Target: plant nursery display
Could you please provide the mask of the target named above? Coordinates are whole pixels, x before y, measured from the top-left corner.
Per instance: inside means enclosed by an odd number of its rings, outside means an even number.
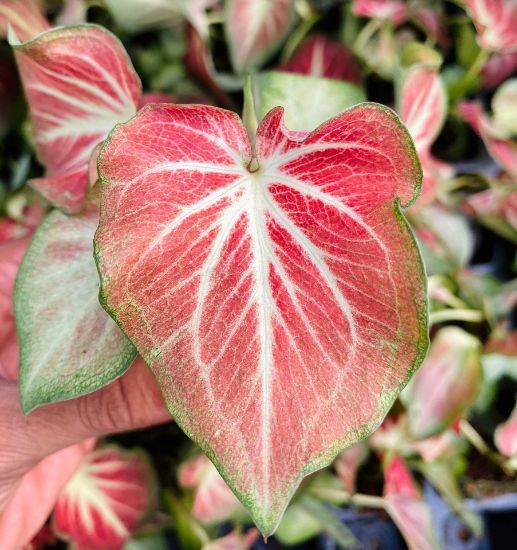
[[[512,549],[517,509],[517,0],[0,0],[0,549],[161,550],[332,549]]]

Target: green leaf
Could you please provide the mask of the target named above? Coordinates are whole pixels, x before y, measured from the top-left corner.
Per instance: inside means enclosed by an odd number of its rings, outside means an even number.
[[[69,399],[92,392],[109,383],[124,373],[135,358],[135,349],[100,305],[98,299],[99,278],[93,257],[93,238],[98,222],[97,209],[79,216],[69,217],[56,209],[47,216],[33,237],[19,271],[15,288],[14,303],[20,350],[20,392],[23,411],[27,413],[40,405]]]
[[[356,104],[366,100],[364,92],[359,86],[342,81],[277,71],[270,71],[259,74],[253,80],[256,110],[259,118],[263,118],[273,107],[282,106],[285,110],[285,124],[290,130],[301,131],[313,130],[325,121],[339,114],[346,109]]]
[[[315,499],[308,496],[303,496],[299,504],[319,522],[323,533],[335,540],[338,546],[345,548],[359,548],[359,543],[353,534],[335,514],[331,507]]]

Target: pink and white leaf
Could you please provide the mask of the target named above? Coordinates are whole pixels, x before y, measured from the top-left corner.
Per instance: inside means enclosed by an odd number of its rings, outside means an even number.
[[[87,24],[75,27],[58,28],[47,32],[28,42],[13,45],[32,120],[34,140],[38,155],[46,170],[45,177],[32,180],[32,185],[49,200],[59,207],[72,212],[80,211],[88,186],[88,161],[96,144],[103,140],[115,124],[128,120],[135,114],[141,97],[140,82],[122,45],[116,37],[99,26]]]
[[[219,473],[215,467],[205,455],[200,455],[181,465],[178,475],[179,484],[183,487],[194,489],[194,499],[192,511],[192,515],[201,522],[208,524],[218,523],[230,519],[240,507],[240,503]]]
[[[468,122],[475,132],[479,134],[491,156],[501,167],[514,177],[517,177],[517,144],[514,140],[501,138],[501,131],[493,123],[483,110],[481,104],[476,101],[464,101],[458,104],[458,110],[463,119]]]
[[[495,444],[499,452],[505,456],[510,458],[517,459],[517,404],[509,418],[503,423],[496,428],[494,438]]]
[[[414,437],[422,439],[438,434],[446,428],[472,405],[479,392],[482,381],[482,375],[480,359],[480,343],[478,339],[459,328],[451,326],[441,329],[434,338],[428,356],[411,381],[405,393],[405,400],[411,433]]]
[[[408,9],[405,0],[353,0],[352,6],[352,10],[355,15],[375,19],[391,21],[394,25],[398,25],[402,23],[406,20],[408,13]]]
[[[303,42],[297,49],[289,61],[281,67],[281,70],[291,72],[317,77],[332,78],[346,81],[358,84],[362,84],[358,65],[352,53],[348,48],[338,41],[332,40],[323,35],[312,35]]]
[[[428,154],[431,146],[441,130],[446,116],[447,104],[447,99],[444,85],[439,73],[439,67],[416,66],[407,73],[403,83],[399,110],[401,118],[406,125],[414,141],[416,149],[419,155]]]
[[[87,3],[83,0],[64,0],[62,9],[56,19],[56,23],[60,25],[77,25],[86,22],[87,16]]]
[[[484,65],[481,73],[483,88],[491,90],[493,89],[503,82],[509,77],[517,73],[517,51],[511,52],[491,55]]]
[[[431,550],[439,548],[430,509],[423,500],[411,473],[401,457],[395,455],[384,469],[384,496],[386,503],[386,509],[401,532],[410,550]]]
[[[258,66],[271,55],[286,36],[294,20],[295,13],[293,0],[228,0],[225,4],[225,30],[233,66],[236,72],[241,73],[247,69]]]
[[[481,47],[498,52],[510,52],[517,51],[517,3],[513,0],[464,0],[478,33],[478,41]]]
[[[356,487],[355,488],[357,473],[362,463],[364,462],[368,455],[368,445],[363,441],[358,443],[341,452],[334,461],[334,466],[339,477],[346,491],[350,494],[355,493]]]
[[[116,128],[102,151],[99,165],[102,178],[102,214],[95,242],[104,305],[132,340],[156,376],[176,422],[204,449],[265,534],[273,532],[288,502],[303,476],[331,463],[337,453],[375,429],[427,349],[427,326],[423,268],[413,238],[400,212],[398,203],[409,204],[419,190],[420,169],[409,135],[391,110],[374,104],[361,104],[324,123],[315,131],[296,138],[284,127],[282,108],[273,109],[258,126],[255,157],[241,120],[232,112],[208,106],[157,105],[145,108],[130,122]],[[145,130],[145,144],[137,137]]]
[[[37,35],[49,29],[50,25],[42,13],[37,0],[2,0],[0,3],[0,37],[7,38],[8,27],[10,26],[15,35],[21,40],[29,40],[33,38]]]
[[[147,459],[141,453],[129,452],[115,446],[105,446],[88,454],[83,461],[60,495],[53,513],[53,526],[64,539],[71,541],[78,550],[117,550],[122,548],[125,542],[138,527],[155,502],[155,481]]]
[[[90,439],[62,450],[45,458],[24,476],[6,503],[0,503],[0,547],[4,550],[19,550],[26,547],[37,534],[48,519],[64,487],[80,466],[84,457],[95,446],[95,439]],[[37,502],[34,501],[37,494]]]

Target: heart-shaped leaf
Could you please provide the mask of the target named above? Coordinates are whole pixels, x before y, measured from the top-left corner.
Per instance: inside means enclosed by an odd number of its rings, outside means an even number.
[[[136,354],[135,349],[100,305],[98,299],[99,279],[93,258],[93,238],[98,222],[97,208],[70,218],[56,209],[46,217],[34,235],[18,274],[15,290],[15,310],[20,350],[20,392],[23,411],[28,412],[40,405],[72,398],[94,391],[121,375],[131,364]]]
[[[156,491],[154,476],[145,455],[126,451],[114,446],[107,446],[88,454],[77,471],[67,484],[57,501],[52,518],[55,529],[64,538],[71,541],[78,550],[118,550],[135,530],[155,501]]]
[[[287,34],[294,19],[294,0],[228,0],[225,4],[225,29],[231,57],[234,68],[239,73],[248,68],[256,67],[273,53],[275,49]]]
[[[410,137],[393,112],[377,104],[362,104],[331,120],[303,138],[294,139],[284,125],[282,108],[273,109],[259,125],[254,152],[239,118],[234,113],[209,106],[158,105],[145,108],[131,122],[117,127],[108,139],[98,161],[102,185],[101,219],[95,241],[97,262],[102,279],[102,301],[153,370],[175,419],[209,456],[265,535],[273,531],[302,477],[330,463],[338,452],[375,429],[428,348],[425,279],[417,247],[398,205],[411,203],[418,191],[422,175]]]
[[[116,37],[101,27],[86,24],[78,26],[53,29],[26,43],[13,43],[15,55],[31,114],[35,144],[40,159],[46,169],[46,176],[32,181],[32,185],[50,201],[68,211],[75,212],[81,208],[88,186],[87,169],[88,161],[96,144],[104,139],[115,124],[128,120],[136,113],[141,94],[140,82],[122,45]]]

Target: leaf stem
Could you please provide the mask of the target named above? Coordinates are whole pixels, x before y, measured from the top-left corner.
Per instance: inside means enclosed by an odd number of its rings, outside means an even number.
[[[364,55],[364,49],[366,45],[371,38],[380,27],[382,23],[375,19],[371,19],[361,30],[358,35],[353,45],[353,51],[358,54],[362,56]]]
[[[442,310],[431,312],[429,316],[429,321],[431,325],[443,322],[452,321],[481,322],[484,320],[484,316],[481,311],[470,309],[446,309]]]
[[[285,64],[290,58],[310,30],[320,19],[322,16],[313,10],[309,17],[303,20],[293,33],[290,36],[283,49],[280,61],[281,65]]]
[[[253,156],[255,156],[255,146],[256,134],[258,126],[258,123],[253,94],[252,83],[252,79],[251,75],[248,75],[245,80],[243,89],[244,97],[243,113],[242,117],[253,151]]]
[[[475,429],[466,419],[461,419],[459,423],[459,428],[461,432],[465,437],[477,451],[488,459],[494,464],[499,467],[508,475],[512,475],[512,471],[499,454],[491,450],[480,434]]]

